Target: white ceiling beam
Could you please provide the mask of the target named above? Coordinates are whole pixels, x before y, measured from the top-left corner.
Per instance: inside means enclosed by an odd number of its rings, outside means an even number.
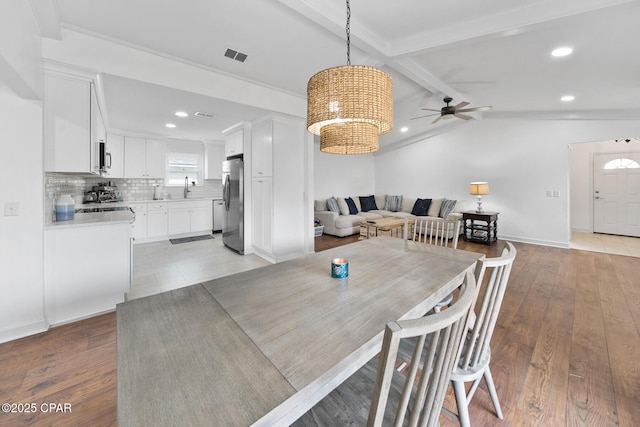
[[[58,40],[62,40],[61,27],[58,10],[56,5],[53,0],[30,0],[33,11],[39,26],[41,37],[45,38],[50,38]]]

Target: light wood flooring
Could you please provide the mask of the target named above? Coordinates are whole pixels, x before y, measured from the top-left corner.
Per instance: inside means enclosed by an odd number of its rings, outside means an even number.
[[[570,249],[563,249],[516,243],[518,252],[492,344],[493,358],[491,366],[505,418],[502,422],[496,419],[484,384],[476,393],[470,407],[471,418],[474,426],[637,426],[640,415],[640,258]],[[115,313],[112,313],[54,328],[47,332],[0,345],[0,403],[35,403],[39,409],[42,403],[71,403],[71,412],[18,414],[0,413],[0,426],[115,426],[117,409]],[[334,238],[324,236],[316,239],[317,250],[352,242],[358,238]],[[495,256],[502,247],[460,242],[460,248]],[[441,421],[443,426],[455,426],[458,422],[443,414]],[[453,401],[449,398],[446,405],[454,410]]]

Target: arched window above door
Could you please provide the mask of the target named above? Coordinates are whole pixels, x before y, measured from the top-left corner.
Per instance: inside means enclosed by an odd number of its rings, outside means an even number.
[[[604,165],[604,169],[631,169],[640,168],[640,164],[632,159],[624,158],[618,158],[608,162]]]

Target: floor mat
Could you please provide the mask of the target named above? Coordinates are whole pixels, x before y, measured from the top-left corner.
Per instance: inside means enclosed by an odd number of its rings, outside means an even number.
[[[213,239],[215,238],[211,235],[203,235],[201,236],[186,237],[184,238],[169,239],[172,244],[178,244],[197,241],[204,240]]]

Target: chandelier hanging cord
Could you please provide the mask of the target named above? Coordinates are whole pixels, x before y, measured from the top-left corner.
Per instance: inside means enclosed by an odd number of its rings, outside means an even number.
[[[347,65],[351,65],[350,56],[350,16],[351,18],[350,1],[346,0],[347,18],[346,25],[346,29],[347,51]]]

